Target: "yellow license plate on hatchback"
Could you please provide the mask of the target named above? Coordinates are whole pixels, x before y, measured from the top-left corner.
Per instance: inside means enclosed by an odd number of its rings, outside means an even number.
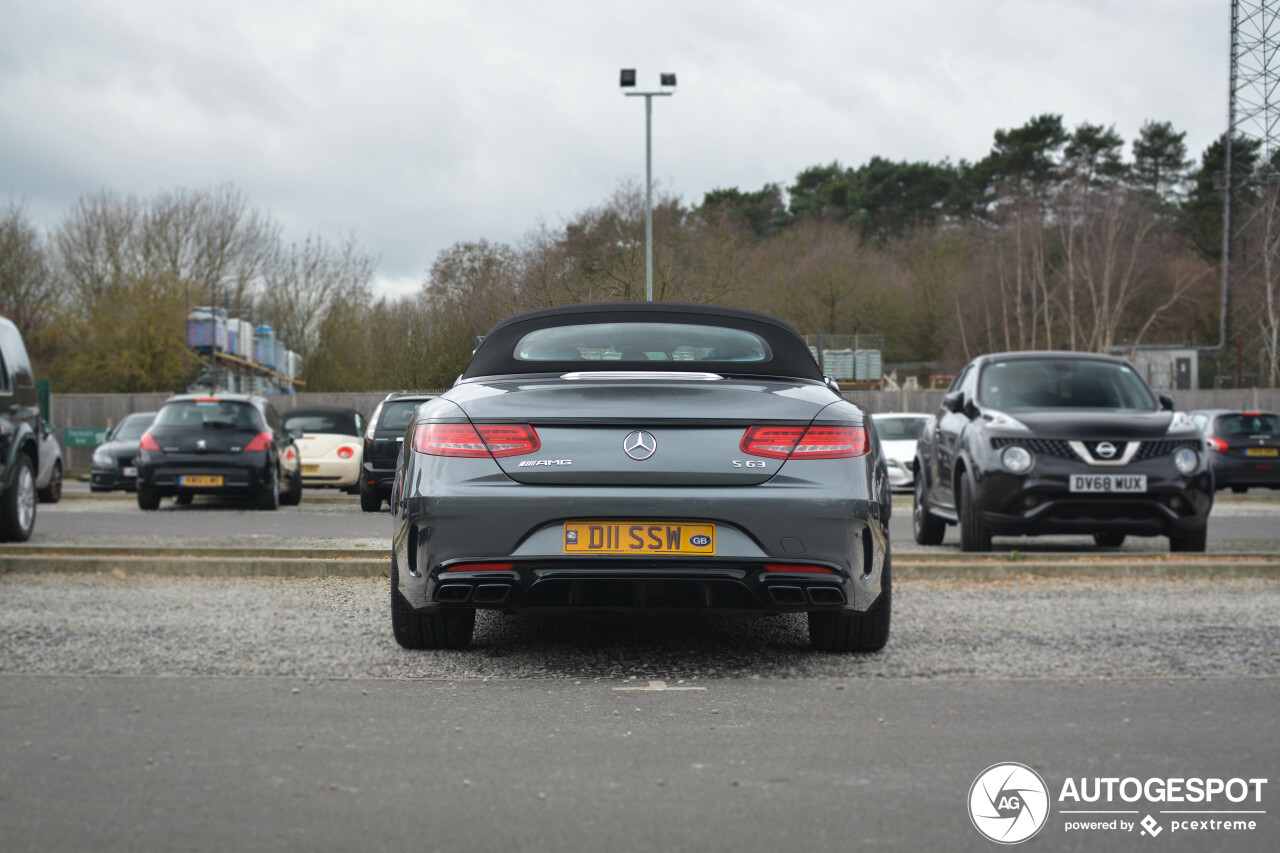
[[[1254,457],[1275,457],[1280,455],[1280,449],[1269,447],[1253,447],[1246,450],[1247,456]]]
[[[706,523],[646,522],[619,522],[574,521],[563,523],[563,551],[567,554],[642,555],[688,555],[709,556],[715,554],[715,525]]]
[[[303,474],[318,474],[320,467],[317,463],[313,465],[302,465],[301,468]]]
[[[223,477],[216,475],[183,475],[180,479],[180,486],[197,487],[221,487],[223,484]]]

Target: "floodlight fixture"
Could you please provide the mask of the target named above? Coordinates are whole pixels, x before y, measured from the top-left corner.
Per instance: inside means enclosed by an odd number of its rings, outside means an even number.
[[[673,96],[677,78],[674,72],[660,72],[661,90],[651,91],[634,91],[637,77],[635,69],[620,69],[620,88],[633,89],[622,93],[629,97],[641,97],[645,98],[646,124],[646,156],[645,241],[646,265],[646,301],[653,301],[652,272],[653,266],[652,251],[652,101],[654,97]]]
[[[636,73],[635,69],[621,69],[620,74],[620,87],[635,87],[636,83]]]
[[[665,87],[675,87],[677,84],[677,78],[675,73],[670,73],[664,72],[660,74],[660,84]]]

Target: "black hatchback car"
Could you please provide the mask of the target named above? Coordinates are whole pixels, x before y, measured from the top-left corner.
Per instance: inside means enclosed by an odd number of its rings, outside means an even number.
[[[1126,360],[1109,356],[1067,352],[1024,352],[979,356],[959,373],[936,416],[925,427],[918,442],[913,527],[918,544],[940,544],[947,524],[959,524],[963,551],[989,551],[992,535],[1085,534],[1101,546],[1120,546],[1127,535],[1168,536],[1172,551],[1204,551],[1214,488],[1203,437],[1186,414],[1173,411],[1173,399],[1156,396]]]
[[[230,394],[214,396],[179,395],[166,401],[149,429],[141,436],[137,481],[137,498],[140,509],[156,510],[162,497],[173,495],[178,503],[190,503],[196,494],[255,496],[259,508],[271,510],[281,504],[296,505],[301,499],[303,485],[298,451],[274,407],[263,397]]]
[[[1270,412],[1223,410],[1205,410],[1191,413],[1192,422],[1204,432],[1217,490],[1230,487],[1234,493],[1243,493],[1253,486],[1280,490],[1280,415]]]
[[[135,491],[137,479],[137,459],[140,439],[155,419],[156,412],[138,412],[125,417],[108,433],[103,444],[96,448],[92,456],[90,490],[94,492],[107,492],[119,489]]]
[[[435,399],[435,396],[394,392],[380,402],[374,412],[364,436],[362,472],[359,486],[362,511],[377,512],[390,497],[398,460],[406,432],[418,407],[424,402]]]

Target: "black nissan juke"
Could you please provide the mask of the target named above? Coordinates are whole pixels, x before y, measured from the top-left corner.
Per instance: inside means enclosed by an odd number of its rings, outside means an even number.
[[[958,373],[939,410],[923,430],[917,446],[913,527],[918,544],[940,544],[947,524],[959,525],[963,551],[990,551],[992,535],[1090,534],[1099,546],[1119,547],[1127,536],[1168,536],[1171,551],[1204,551],[1208,516],[1213,504],[1214,480],[1202,435],[1187,414],[1175,411],[1172,398],[1156,395],[1126,361],[1117,357],[1073,352],[1022,352],[980,356]]]

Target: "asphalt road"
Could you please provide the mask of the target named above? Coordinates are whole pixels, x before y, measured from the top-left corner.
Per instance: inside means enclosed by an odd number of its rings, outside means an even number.
[[[866,657],[809,653],[801,620],[528,620],[487,613],[468,652],[407,652],[388,638],[385,581],[0,575],[0,850],[448,850],[621,851],[996,850],[972,827],[965,804],[976,775],[995,762],[1023,762],[1041,773],[1055,802],[1031,850],[1280,850],[1280,725],[1280,586],[1272,581],[1036,580],[902,583],[895,592],[894,632],[886,652]],[[391,517],[362,514],[354,499],[305,500],[275,513],[206,502],[144,514],[128,501],[72,501],[40,506],[36,543],[387,547]],[[1175,832],[1171,820],[1224,817],[1161,814],[1171,803],[1114,804],[1131,824],[1152,814],[1162,834],[1102,829],[1069,832],[1058,794],[1066,778],[1267,777],[1254,830]],[[1280,500],[1220,501],[1210,525],[1210,551],[1280,551]],[[1093,549],[1088,539],[997,540],[997,547],[1026,551]],[[912,550],[907,510],[892,520],[895,549]],[[1164,541],[1131,540],[1122,550],[1166,549]],[[957,550],[953,530],[940,550]]]
[[[104,500],[67,500],[55,505],[39,505],[34,544],[244,546],[279,547],[352,547],[389,548],[393,522],[387,509],[372,515],[360,511],[358,498],[329,491],[316,492],[308,490],[301,505],[263,513],[244,501],[199,498],[192,505],[183,507],[166,500],[156,512],[144,512],[121,494]],[[1217,553],[1280,551],[1280,493],[1251,493],[1243,498],[1221,495],[1214,509],[1209,528],[1209,550]],[[916,546],[911,533],[910,496],[897,496],[891,523],[891,538],[896,552],[959,551],[959,528],[950,525],[942,545],[934,547]],[[995,538],[996,550],[1018,550],[1024,553],[1098,551],[1090,537]],[[1103,549],[1111,552],[1168,551],[1168,543],[1164,537],[1131,538],[1119,549]]]
[[[192,850],[659,851],[996,850],[970,826],[965,802],[976,775],[996,761],[1018,761],[1037,769],[1055,799],[1066,777],[1272,777],[1280,761],[1273,681],[1071,682],[1043,681],[723,680],[696,691],[621,691],[607,684],[303,681],[276,679],[102,678],[0,676],[0,827],[5,851],[92,850]],[[1069,832],[1057,803],[1028,849],[1093,851],[1186,850],[1275,851],[1280,845],[1280,814],[1252,815],[1257,829],[1229,834],[1162,831],[1163,839],[1116,831]],[[1126,819],[1174,819],[1145,804]]]

